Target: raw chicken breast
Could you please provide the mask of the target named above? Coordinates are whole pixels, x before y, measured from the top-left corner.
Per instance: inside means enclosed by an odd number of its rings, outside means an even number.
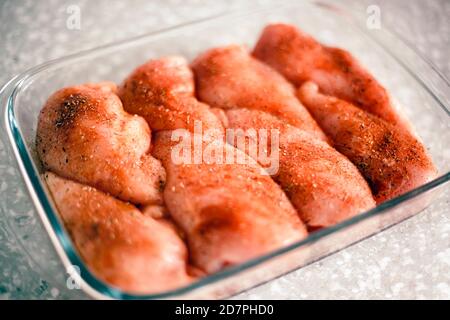
[[[223,128],[221,122],[208,105],[199,102],[194,96],[194,82],[192,72],[189,67],[186,60],[182,57],[176,56],[172,56],[156,60],[151,60],[138,68],[134,71],[127,78],[119,89],[119,95],[124,105],[125,110],[134,114],[138,114],[146,119],[153,131],[170,130],[184,128],[194,132],[195,121],[201,121],[202,130],[218,130],[217,135],[223,134]]]
[[[218,271],[227,266],[244,262],[254,257],[264,254],[301,239],[307,235],[306,230],[292,205],[279,187],[264,171],[257,163],[243,153],[223,141],[223,136],[206,137],[200,134],[193,134],[192,122],[201,120],[204,129],[216,129],[223,135],[223,125],[214,112],[205,104],[199,103],[195,98],[191,89],[193,83],[188,71],[189,67],[183,59],[171,57],[151,61],[140,67],[127,79],[120,90],[125,109],[145,117],[151,126],[160,131],[155,136],[152,154],[162,161],[168,178],[164,191],[164,200],[170,214],[178,226],[182,229],[186,236],[193,264],[209,273]],[[227,165],[226,153],[239,155],[244,160],[242,165],[232,161]],[[213,149],[224,156],[221,161],[217,156],[211,162],[204,155]],[[191,159],[180,157],[179,147],[188,140],[187,149]],[[144,88],[148,95],[141,93],[141,89],[133,90],[132,79],[141,79],[138,88]]]
[[[252,57],[244,47],[234,45],[226,47],[218,48],[209,50],[197,57],[192,65],[195,75],[198,98],[211,106],[224,109],[237,108],[244,108],[260,110],[270,113],[287,122],[308,132],[316,138],[326,141],[326,137],[312,117],[296,98],[293,86],[274,70]]]
[[[37,150],[45,170],[50,170],[62,176],[97,188],[113,195],[125,201],[129,201],[139,204],[159,204],[162,199],[162,189],[165,179],[165,172],[159,161],[148,154],[150,147],[150,130],[145,120],[140,117],[127,114],[123,109],[121,102],[115,93],[115,85],[110,83],[101,83],[70,87],[59,90],[50,97],[41,111],[39,117],[37,131]]]
[[[324,46],[308,35],[293,26],[285,24],[273,24],[265,28],[253,52],[254,56],[277,70],[297,87],[307,80],[311,80],[317,83],[321,91],[348,101],[365,110],[384,119],[389,122],[413,133],[412,127],[385,89],[351,54],[342,49]]]
[[[167,181],[164,193],[165,202],[173,219],[186,234],[192,263],[209,273],[218,271],[228,266],[241,263],[258,256],[270,252],[306,237],[307,232],[297,213],[279,186],[267,175],[261,174],[262,168],[254,161],[239,150],[217,139],[217,150],[223,151],[223,160],[228,152],[245,159],[244,164],[208,163],[178,163],[173,159],[178,143],[171,140],[172,132],[168,131],[156,134],[153,154],[162,161],[167,173]],[[186,131],[184,139],[194,139],[194,135]],[[201,149],[205,150],[209,144],[204,139]],[[202,136],[196,136],[198,141],[202,141]]]
[[[194,279],[187,274],[187,248],[173,228],[164,222],[145,216],[132,205],[116,199],[94,188],[59,177],[53,173],[47,172],[44,177],[60,215],[73,240],[74,244],[82,258],[87,264],[89,269],[100,279],[123,290],[135,293],[155,293],[180,287],[188,284]]]
[[[376,205],[369,187],[354,165],[345,157],[324,142],[313,138],[306,133],[262,111],[245,109],[231,109],[226,112],[228,119],[229,128],[244,130],[243,134],[249,130],[278,130],[279,134],[279,163],[279,171],[274,174],[274,179],[279,183],[294,205],[303,221],[307,224],[310,231],[333,225],[346,219],[370,209]],[[270,150],[274,147],[269,145],[275,141],[268,139],[268,146],[258,146]],[[257,136],[258,142],[263,141]],[[236,143],[237,139],[229,143]]]
[[[299,97],[334,143],[334,147],[349,158],[358,168],[368,182],[378,204],[415,188],[431,180],[436,177],[437,171],[424,146],[411,134],[378,117],[368,113],[345,101],[319,93],[317,85],[311,82],[306,82],[298,91]]]

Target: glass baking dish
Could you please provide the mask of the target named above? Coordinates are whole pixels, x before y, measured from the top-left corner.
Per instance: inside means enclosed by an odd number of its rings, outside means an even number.
[[[313,2],[303,1],[240,10],[201,20],[72,55],[40,65],[10,80],[1,90],[0,101],[2,108],[2,134],[8,134],[12,149],[35,207],[65,267],[78,266],[81,275],[74,275],[85,292],[95,298],[139,299],[173,298],[224,298],[274,278],[319,259],[376,233],[420,212],[447,186],[450,179],[449,164],[450,123],[449,118],[450,85],[446,79],[414,50],[384,28],[372,30],[366,27],[366,21],[359,18],[350,7],[341,8],[327,1]],[[276,21],[295,24],[324,43],[341,47],[350,51],[383,83],[404,108],[406,114],[429,150],[441,174],[438,178],[412,191],[386,202],[367,212],[334,226],[311,234],[307,239],[204,278],[188,286],[175,290],[149,295],[133,295],[107,285],[96,278],[88,269],[78,255],[69,236],[59,218],[46,187],[39,175],[42,171],[34,149],[34,143],[38,114],[44,102],[51,93],[62,87],[81,83],[109,80],[119,83],[136,66],[151,58],[180,53],[190,59],[207,48],[232,43],[245,43],[251,48],[258,38],[260,32],[267,23]]]

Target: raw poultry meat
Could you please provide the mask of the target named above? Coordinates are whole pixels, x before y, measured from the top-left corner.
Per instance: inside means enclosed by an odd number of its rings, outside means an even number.
[[[138,209],[132,205],[121,201],[92,187],[64,179],[51,172],[47,172],[43,175],[57,208],[77,250],[81,256],[87,263],[91,272],[102,280],[112,285],[132,293],[156,293],[186,285],[195,280],[187,273],[187,248],[179,236],[170,225],[161,220],[157,220],[143,215]]]
[[[320,93],[317,84],[307,81],[298,91],[299,97],[334,143],[335,148],[350,159],[358,168],[368,182],[371,188],[377,203],[390,199],[426,183],[436,177],[437,171],[424,146],[411,134],[382,119],[363,110],[343,100]]]
[[[279,170],[273,176],[288,196],[302,219],[311,231],[330,226],[370,209],[376,205],[368,185],[356,168],[348,159],[324,142],[316,139],[295,127],[291,126],[269,114],[258,110],[240,109],[232,109],[226,111],[229,127],[235,129],[251,130],[256,129],[258,133],[262,129],[279,131]],[[271,146],[259,146],[270,150]],[[273,141],[268,141],[269,145]]]
[[[156,134],[153,154],[161,160],[167,172],[167,183],[164,192],[164,199],[172,217],[186,235],[193,264],[210,273],[218,271],[225,267],[244,262],[252,258],[268,253],[306,237],[306,230],[297,213],[281,189],[268,175],[261,174],[262,168],[254,161],[230,145],[219,142],[219,150],[223,150],[224,158],[226,153],[234,153],[238,156],[247,157],[245,164],[187,163],[176,164],[172,159],[172,152],[178,142],[171,141],[171,131]],[[187,137],[194,139],[194,135],[187,133]],[[203,150],[207,144],[203,141]]]
[[[159,161],[149,155],[151,135],[149,127],[143,118],[125,113],[122,104],[115,92],[116,88],[113,83],[100,83],[75,86],[62,89],[53,94],[46,103],[40,113],[38,121],[36,145],[39,156],[45,170],[51,170],[59,175],[97,188],[113,195],[125,201],[130,201],[137,204],[160,204],[162,200],[162,189],[165,179],[165,172]]]
[[[259,149],[264,148],[268,151],[279,146],[279,169],[273,176],[286,193],[298,211],[302,219],[308,226],[312,230],[331,225],[374,207],[374,201],[368,186],[353,164],[323,141],[323,133],[311,116],[298,101],[292,86],[275,71],[252,58],[244,48],[239,46],[210,49],[196,58],[192,65],[198,86],[197,91],[199,97],[205,102],[225,110],[227,117],[228,128],[245,130],[242,134],[251,130],[278,130],[279,144],[272,146],[270,140],[267,145],[259,145]],[[228,142],[236,146],[238,138]]]
[[[223,134],[223,128],[220,120],[209,106],[198,101],[194,96],[194,82],[192,73],[185,59],[179,56],[171,56],[155,60],[151,60],[140,66],[130,74],[119,89],[119,95],[127,111],[133,114],[137,114],[145,118],[153,131],[170,130],[184,128],[194,133],[195,121],[200,121],[203,130],[217,131],[216,136]]]
[[[95,276],[112,286],[133,294],[157,293],[186,286],[201,277],[270,253],[306,238],[309,232],[331,226],[371,209],[377,204],[420,186],[438,174],[429,155],[395,102],[377,80],[346,51],[323,45],[293,26],[282,24],[267,25],[252,54],[243,46],[234,45],[211,49],[198,56],[191,65],[181,56],[172,56],[151,60],[135,69],[118,88],[111,82],[91,83],[64,88],[50,96],[39,115],[36,139],[36,149],[43,168],[42,179],[46,182],[54,203],[78,253]],[[302,255],[307,258],[309,248],[302,248]]]
[[[243,46],[231,46],[211,49],[200,55],[191,63],[195,74],[197,95],[200,100],[214,107],[218,107],[223,109],[240,108],[256,109],[270,113],[290,124],[308,132],[317,139],[326,140],[326,137],[312,117],[296,98],[294,87],[273,69],[253,58]]]
[[[378,116],[391,123],[414,134],[412,127],[403,114],[397,103],[392,99],[384,87],[348,52],[341,49],[322,45],[310,36],[291,25],[283,24],[273,24],[267,26],[264,30],[252,53],[256,58],[266,63],[278,71],[297,87],[308,80],[315,81],[323,93],[335,96],[348,101],[368,112]]]
[[[150,125],[154,124],[159,132],[155,136],[152,154],[161,160],[167,173],[167,182],[164,192],[164,199],[171,216],[186,234],[192,261],[194,265],[208,272],[215,272],[225,267],[246,261],[254,257],[267,253],[305,237],[307,232],[296,211],[283,192],[255,161],[230,145],[226,144],[219,136],[209,139],[194,131],[189,121],[197,120],[207,124],[202,128],[216,129],[223,134],[222,124],[208,106],[199,102],[195,99],[193,90],[181,90],[177,88],[191,88],[191,77],[187,76],[188,65],[179,58],[172,57],[151,61],[140,67],[125,81],[120,90],[120,95],[123,99],[125,110],[136,113],[146,118]],[[217,154],[234,153],[244,159],[245,163],[209,162],[204,159],[178,162],[174,157],[174,149],[179,147],[180,141],[173,139],[175,132],[181,133],[178,129],[184,129],[184,139],[200,142],[200,151],[204,152],[211,143],[217,143]],[[142,79],[140,86],[147,88],[148,95],[136,90],[129,84],[132,79]],[[134,95],[140,104],[134,102]],[[187,72],[178,72],[181,68]],[[189,147],[188,152],[195,151]]]

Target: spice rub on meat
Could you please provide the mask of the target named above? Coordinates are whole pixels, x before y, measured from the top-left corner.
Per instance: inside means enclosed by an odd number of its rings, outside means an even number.
[[[291,246],[306,238],[310,232],[329,227],[369,210],[378,204],[407,192],[435,178],[438,173],[430,157],[411,126],[385,88],[347,51],[324,45],[289,24],[274,24],[266,27],[252,53],[245,46],[233,45],[210,49],[200,54],[191,64],[182,56],[169,56],[150,60],[133,70],[119,87],[110,82],[90,83],[62,88],[49,97],[39,114],[36,137],[36,149],[42,165],[42,175],[61,219],[78,253],[94,276],[107,284],[131,294],[161,293],[172,289],[191,290],[187,286],[202,277]],[[308,258],[308,246],[300,254]]]
[[[145,120],[140,117],[131,115],[124,111],[121,102],[115,93],[116,87],[111,83],[100,83],[75,86],[62,89],[53,94],[45,104],[39,115],[37,133],[36,148],[45,170],[51,170],[59,175],[97,188],[113,195],[125,201],[130,201],[137,204],[160,204],[162,199],[161,191],[165,181],[165,172],[159,161],[149,155],[151,138],[150,130]]]
[[[406,131],[414,133],[413,128],[397,104],[390,96],[384,87],[348,52],[341,49],[323,45],[294,26],[280,23],[266,26],[253,51],[255,57],[271,66],[283,75],[297,87],[309,80],[315,82],[324,93],[350,102],[368,112],[374,114]]]
[[[333,225],[375,207],[375,203],[368,185],[355,166],[344,156],[323,141],[315,139],[305,132],[280,120],[272,115],[258,110],[244,109],[232,109],[226,111],[230,128],[241,129],[246,131],[255,129],[259,133],[262,129],[269,130],[278,130],[279,136],[279,142],[272,145],[273,141],[268,141],[267,146],[259,145],[259,149],[263,148],[269,150],[277,145],[279,149],[279,169],[273,176],[274,180],[281,186],[297,210],[301,218],[311,231]],[[260,137],[255,136],[256,144],[261,144]],[[236,143],[237,139],[232,142]]]
[[[252,156],[260,155],[261,150],[270,150],[277,147],[279,170],[273,173],[273,177],[286,193],[297,210],[303,222],[312,230],[332,225],[372,208],[375,204],[368,185],[351,162],[327,144],[325,135],[309,113],[296,97],[293,86],[274,70],[253,58],[243,46],[228,46],[211,49],[199,55],[192,64],[197,84],[198,96],[204,101],[224,110],[227,117],[228,128],[243,134],[252,130],[257,134],[264,132],[268,135],[275,130],[279,141],[268,141],[267,145],[262,144],[259,136],[253,138],[259,152]],[[228,143],[237,146],[238,139],[234,139]],[[257,157],[254,159],[264,166]],[[249,150],[242,150],[250,154]]]
[[[157,220],[144,215],[134,206],[119,200],[92,187],[64,179],[51,172],[46,172],[43,176],[48,186],[56,206],[77,250],[95,276],[112,285],[132,293],[156,293],[186,285],[195,279],[188,274],[188,258],[186,246],[173,228],[162,220]]]
[[[385,201],[402,194],[430,181],[437,176],[437,171],[424,146],[411,134],[399,129],[394,125],[343,100],[320,93],[317,84],[308,81],[298,91],[299,98],[310,111],[322,128],[332,140],[336,149],[350,159],[358,168],[368,182],[371,188],[377,203]]]
[[[195,97],[193,75],[185,58],[178,56],[170,56],[159,59],[151,60],[135,69],[125,80],[119,88],[118,93],[127,112],[140,115],[146,120],[154,132],[163,130],[186,129],[194,133],[196,122],[200,123],[204,131],[210,130],[217,137],[223,134],[223,126],[216,113],[221,111],[211,109],[207,104],[199,102]]]
[[[172,218],[185,233],[193,265],[211,273],[216,272],[226,267],[238,264],[288,245],[307,237],[306,229],[293,206],[281,189],[268,175],[262,174],[263,169],[254,161],[241,151],[228,144],[220,142],[224,158],[227,153],[233,153],[238,157],[245,158],[245,163],[240,164],[214,163],[173,163],[172,152],[178,143],[171,140],[171,131],[156,133],[153,155],[161,160],[167,172],[167,182],[164,192],[165,202]],[[187,133],[185,138],[196,139],[194,135]],[[202,147],[204,151],[209,144],[204,140]]]
[[[197,101],[194,95],[192,75],[186,60],[176,57],[170,57],[150,61],[139,67],[126,79],[120,90],[125,110],[142,116],[158,131],[155,136],[152,154],[162,162],[167,174],[167,181],[164,191],[164,201],[172,218],[185,233],[193,264],[206,272],[211,273],[272,251],[306,237],[306,229],[292,205],[281,189],[268,175],[264,174],[264,169],[244,153],[223,141],[223,125],[207,105]],[[239,154],[245,160],[243,164],[201,160],[181,161],[173,151],[181,145],[179,139],[173,139],[173,132],[181,133],[178,129],[184,129],[183,141],[193,141],[188,146],[188,153],[194,153],[193,145],[198,144],[204,154],[211,142],[217,143],[216,153],[230,153]],[[195,120],[202,121],[204,129],[217,129],[218,135],[207,138],[201,134],[195,134],[191,124]],[[139,78],[142,86],[149,94],[144,94],[142,90],[135,91],[130,83]]]
[[[225,109],[242,108],[253,109],[267,112],[286,122],[307,132],[316,139],[326,140],[326,137],[304,106],[296,99],[294,87],[273,69],[252,57],[245,47],[234,45],[210,49],[198,56],[192,64],[196,81],[197,96],[202,101],[214,107]]]

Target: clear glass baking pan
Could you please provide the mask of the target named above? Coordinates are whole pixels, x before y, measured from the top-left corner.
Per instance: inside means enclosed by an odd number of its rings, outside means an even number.
[[[384,28],[371,30],[366,27],[366,21],[357,17],[351,8],[340,8],[330,1],[312,2],[298,2],[241,10],[194,22],[83,52],[40,65],[14,78],[3,87],[0,93],[2,134],[7,134],[32,200],[47,232],[65,267],[78,266],[81,272],[79,278],[83,290],[95,298],[140,299],[173,298],[223,298],[262,283],[319,259],[376,233],[420,212],[447,186],[450,179],[450,129],[450,84],[436,69],[417,54],[414,50]],[[438,178],[414,190],[382,204],[372,210],[334,226],[312,234],[307,239],[245,263],[206,277],[188,286],[174,290],[151,295],[133,295],[107,285],[96,278],[88,269],[78,255],[69,236],[59,218],[45,185],[40,178],[41,168],[34,149],[35,133],[38,114],[49,94],[62,87],[81,83],[108,80],[119,82],[136,66],[151,58],[180,53],[190,59],[207,48],[232,43],[243,43],[252,48],[265,24],[277,21],[295,24],[324,43],[341,47],[350,51],[382,82],[400,103],[430,152],[441,174]]]

